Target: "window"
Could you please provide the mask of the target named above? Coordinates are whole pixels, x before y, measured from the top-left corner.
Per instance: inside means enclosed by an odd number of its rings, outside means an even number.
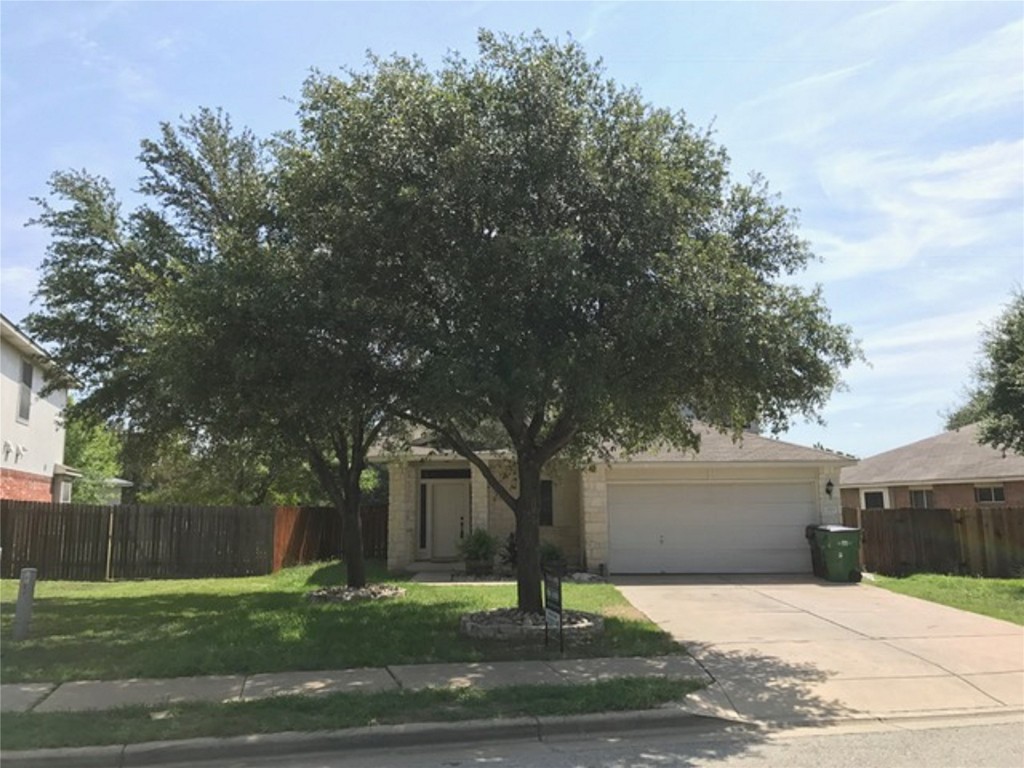
[[[1005,502],[1005,495],[1003,486],[983,486],[979,487],[975,487],[975,499],[976,503],[998,503]]]
[[[920,509],[930,509],[934,508],[934,504],[933,493],[931,489],[910,489],[910,504],[911,508]]]
[[[553,483],[549,480],[542,480],[541,485],[541,493],[539,525],[543,526],[553,526]]]
[[[68,480],[61,480],[59,484],[59,503],[70,503],[72,494],[72,483]]]
[[[31,362],[23,360],[21,370],[21,380],[19,389],[18,412],[18,420],[27,422],[30,416],[33,379],[33,366]]]
[[[865,491],[862,493],[863,501],[863,508],[868,509],[881,509],[885,508],[885,491]]]

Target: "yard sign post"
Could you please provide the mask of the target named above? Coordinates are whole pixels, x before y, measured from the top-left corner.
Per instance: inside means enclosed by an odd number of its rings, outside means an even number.
[[[564,653],[563,610],[562,605],[561,574],[559,570],[544,568],[545,623],[545,647],[549,644],[550,628],[557,626],[559,635],[559,642],[560,652]]]

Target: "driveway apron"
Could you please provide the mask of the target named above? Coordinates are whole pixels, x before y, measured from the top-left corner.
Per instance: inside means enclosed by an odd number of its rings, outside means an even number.
[[[629,601],[684,645],[709,674],[740,716],[770,723],[834,720],[854,716],[884,716],[898,713],[935,714],[952,711],[1004,711],[1024,708],[1024,627],[891,592],[865,584],[833,584],[802,576],[662,576],[658,577],[617,577],[614,581]]]

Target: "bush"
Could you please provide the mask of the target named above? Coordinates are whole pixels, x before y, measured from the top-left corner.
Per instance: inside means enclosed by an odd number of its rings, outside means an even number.
[[[561,548],[551,542],[541,541],[539,549],[540,565],[545,566],[565,563],[565,557]],[[514,568],[517,564],[518,556],[514,532],[509,534],[502,548],[501,555],[501,561],[503,565]]]
[[[546,566],[564,564],[565,560],[564,554],[560,547],[550,542],[541,541],[539,550],[541,565]]]
[[[513,532],[508,535],[505,543],[502,548],[500,558],[503,565],[514,568],[517,563],[517,548],[516,544],[515,533]]]
[[[458,547],[461,555],[466,561],[485,562],[491,562],[497,553],[499,545],[498,539],[482,528],[475,528],[469,535],[461,540]]]

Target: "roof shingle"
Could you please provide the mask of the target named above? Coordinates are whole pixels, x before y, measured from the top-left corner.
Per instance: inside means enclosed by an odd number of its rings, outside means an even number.
[[[971,425],[957,430],[944,433],[861,460],[856,466],[844,468],[841,472],[841,485],[845,487],[858,487],[874,485],[903,485],[921,483],[945,483],[964,482],[985,479],[1024,479],[1024,456],[1008,452],[1004,455],[1002,451],[977,443],[978,425]]]

